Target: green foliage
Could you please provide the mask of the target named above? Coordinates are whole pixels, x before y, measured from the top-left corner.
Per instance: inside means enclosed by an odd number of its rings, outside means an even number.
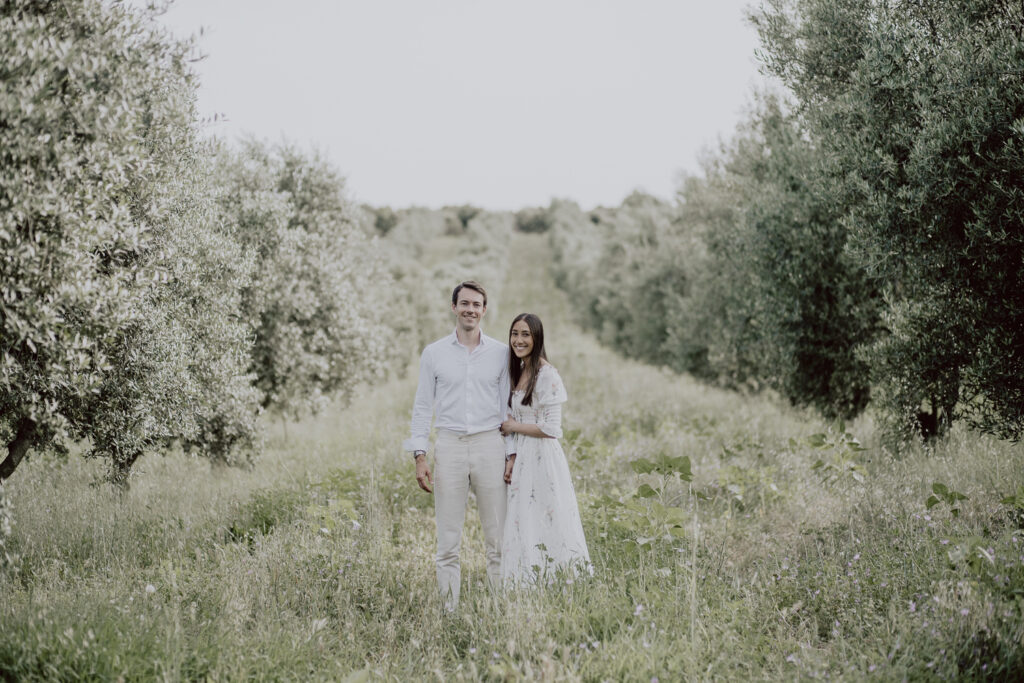
[[[630,468],[639,475],[651,475],[648,479],[657,485],[642,481],[631,494],[617,498],[605,495],[593,504],[610,516],[610,523],[616,530],[624,535],[627,541],[649,549],[655,541],[673,543],[686,536],[685,525],[692,517],[678,505],[682,497],[679,493],[679,482],[691,482],[693,478],[690,459],[686,456],[673,457],[663,453],[654,459],[640,458],[630,461]]]
[[[703,177],[683,180],[677,207],[636,192],[615,209],[599,209],[586,216],[574,205],[559,202],[549,209],[557,282],[577,300],[580,319],[604,342],[630,356],[733,387],[774,388],[795,405],[815,407],[828,417],[853,417],[863,410],[869,399],[869,367],[855,350],[877,334],[880,302],[878,286],[847,253],[847,232],[828,186],[818,181],[819,155],[796,118],[773,96],[762,96],[755,111],[717,155],[706,159]]]
[[[595,576],[495,597],[486,587],[486,560],[476,514],[469,512],[462,551],[464,590],[457,618],[442,615],[436,589],[432,499],[416,487],[408,459],[394,456],[406,425],[413,378],[389,378],[343,410],[339,405],[284,429],[272,422],[266,454],[249,469],[222,469],[212,478],[203,463],[176,454],[147,461],[142,480],[122,497],[80,483],[102,475],[101,462],[42,458],[5,489],[18,517],[7,546],[22,557],[23,572],[0,576],[0,671],[14,680],[104,679],[234,680],[367,678],[417,681],[428,670],[445,679],[592,680],[989,679],[1019,680],[1023,671],[1020,530],[999,514],[999,499],[1024,484],[1024,449],[959,429],[927,449],[914,448],[895,461],[873,447],[858,454],[872,471],[854,495],[823,485],[807,463],[828,453],[808,445],[806,434],[833,433],[808,411],[792,411],[770,399],[720,390],[620,357],[572,325],[551,338],[572,399],[566,409],[568,451]],[[550,283],[544,237],[518,234],[501,253],[511,274],[499,304],[514,310],[538,300],[558,312],[547,320],[566,320],[573,302]],[[733,500],[699,499],[674,475],[633,473],[630,460],[659,461],[665,453],[690,455],[695,490],[714,491],[716,481],[744,485],[743,508]],[[927,514],[911,483],[924,475],[972,493],[960,516]],[[439,242],[418,244],[430,260],[461,244],[443,236],[443,223],[424,217],[413,227],[437,229]],[[661,494],[636,499],[644,483]],[[233,542],[226,529],[238,521],[241,538]]]
[[[837,430],[813,434],[805,440],[808,446],[820,451],[824,451],[823,457],[816,459],[810,470],[817,472],[826,486],[846,485],[852,482],[862,486],[866,481],[867,472],[861,461],[861,454],[866,450],[855,436],[846,430],[844,424],[840,423]]]
[[[3,174],[0,184],[0,346],[0,420],[12,436],[4,477],[9,475],[28,445],[61,449],[68,441],[89,438],[92,454],[109,459],[113,479],[122,481],[140,453],[161,447],[168,439],[198,440],[201,428],[220,422],[233,433],[219,451],[251,435],[252,417],[238,417],[238,406],[251,413],[255,406],[241,363],[249,327],[237,318],[237,290],[247,282],[250,267],[234,245],[217,237],[204,188],[208,182],[202,145],[198,141],[189,45],[174,42],[154,28],[149,16],[124,5],[75,0],[55,6],[29,2],[7,2],[0,11],[0,60],[5,88],[0,124]]]
[[[592,222],[575,202],[555,199],[547,209],[547,220],[550,224],[548,238],[554,261],[553,276],[557,285],[577,300],[577,310],[586,310],[584,304],[589,304],[593,297],[585,288],[591,284],[590,276],[594,271],[608,235],[607,226]]]
[[[819,146],[855,254],[887,285],[887,334],[863,356],[871,364],[892,432],[908,434],[925,402],[931,405],[930,421],[942,432],[956,418],[1004,438],[1020,439],[1024,431],[1024,313],[1018,302],[1024,256],[1024,186],[1024,126],[1021,122],[1024,82],[1019,76],[1024,66],[1024,12],[1020,6],[988,0],[942,0],[926,3],[876,3],[863,0],[798,0],[771,2],[753,15],[765,48],[766,66],[795,93],[810,139]]]
[[[467,232],[471,220],[481,212],[480,208],[469,205],[464,205],[453,207],[444,207],[442,211],[444,215],[445,223],[445,234],[451,236],[458,236],[463,235]]]
[[[971,536],[960,541],[949,549],[948,556],[952,565],[965,565],[974,574],[985,574],[996,567],[993,553],[989,550],[990,542],[986,539],[976,536]]]
[[[639,474],[647,474],[652,473],[671,476],[676,475],[680,480],[689,482],[693,480],[690,458],[686,456],[673,457],[662,453],[658,458],[652,461],[644,458],[640,458],[630,461],[630,466],[633,471]]]
[[[1001,499],[1001,504],[1010,506],[1008,513],[1009,518],[1018,528],[1024,528],[1024,486],[1018,488],[1014,494]]]
[[[952,516],[959,516],[960,510],[958,506],[960,501],[969,499],[966,495],[957,491],[950,489],[944,484],[937,482],[932,485],[933,494],[928,497],[925,504],[927,509],[931,509],[935,506],[941,503],[946,503]]]
[[[681,304],[692,286],[689,267],[698,252],[689,235],[676,224],[676,213],[672,206],[654,197],[636,192],[624,200],[619,208],[597,210],[589,217],[571,202],[553,202],[549,210],[550,238],[556,261],[556,281],[577,300],[577,315],[586,327],[595,331],[601,341],[629,355],[651,363],[669,365],[676,369],[700,373],[704,353],[673,337],[674,330],[669,323],[680,316]]]
[[[12,507],[10,502],[6,497],[3,484],[0,482],[0,572],[3,572],[17,565],[17,555],[11,553],[7,545],[7,538],[11,535],[12,529]]]
[[[385,269],[375,242],[370,241],[357,226],[352,207],[343,194],[343,180],[318,154],[306,155],[286,144],[270,147],[248,139],[237,152],[223,148],[218,156],[218,175],[221,185],[218,201],[224,231],[234,236],[255,259],[254,284],[245,290],[241,305],[241,318],[255,322],[255,339],[249,364],[264,405],[292,413],[321,409],[331,399],[349,400],[357,384],[382,374],[388,355],[387,313],[392,309],[388,292],[393,281]]]
[[[515,216],[515,226],[517,230],[527,233],[540,233],[547,232],[551,226],[551,222],[548,211],[543,208],[526,208],[517,212]]]
[[[462,280],[475,279],[483,284],[489,293],[488,310],[484,325],[488,334],[500,337],[506,333],[502,328],[507,322],[501,309],[501,290],[507,266],[504,255],[512,230],[512,214],[478,211],[452,234],[453,210],[470,212],[476,207],[459,207],[436,210],[414,207],[397,212],[398,222],[379,245],[387,255],[387,264],[394,283],[390,290],[389,337],[388,349],[394,360],[392,364],[402,369],[411,353],[418,353],[424,346],[451,331],[451,319],[447,313],[452,289]]]
[[[685,528],[689,518],[685,510],[677,506],[664,503],[657,499],[660,492],[647,484],[641,484],[630,496],[619,499],[607,496],[594,500],[594,506],[607,516],[609,526],[617,532],[621,539],[631,546],[652,549],[657,545],[678,543],[680,538],[686,537]]]
[[[738,510],[745,511],[759,507],[763,509],[766,504],[773,503],[781,499],[782,495],[775,481],[777,474],[772,467],[758,466],[745,468],[735,465],[729,465],[721,469],[718,476],[719,485],[725,492],[731,507],[735,505]],[[712,499],[709,495],[703,493],[703,498]]]
[[[691,347],[706,346],[710,373],[728,384],[774,387],[794,405],[815,407],[829,418],[851,418],[863,410],[869,399],[867,364],[855,354],[857,346],[871,339],[878,324],[879,299],[876,286],[846,251],[847,235],[828,187],[818,181],[819,152],[806,138],[800,123],[774,96],[762,96],[757,108],[718,157],[707,162],[704,179],[687,181],[681,187],[682,221],[696,227],[707,252],[683,309],[674,319],[673,339],[688,340]]]
[[[240,508],[227,528],[229,538],[234,541],[251,545],[256,537],[270,533],[275,527],[288,523],[301,514],[304,505],[308,499],[308,492],[286,489],[261,489],[253,492],[248,500]]]
[[[562,442],[566,452],[567,456],[575,460],[584,460],[593,456],[593,452],[595,445],[590,439],[584,436],[582,430],[578,429],[566,429],[563,434]]]
[[[398,214],[389,207],[385,206],[377,208],[368,207],[373,215],[373,222],[374,228],[381,237],[385,236],[397,225],[399,218]]]

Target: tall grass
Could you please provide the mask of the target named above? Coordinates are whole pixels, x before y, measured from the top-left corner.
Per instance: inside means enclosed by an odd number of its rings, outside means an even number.
[[[1022,448],[958,430],[934,448],[918,448],[897,461],[874,445],[870,415],[840,429],[771,399],[722,392],[612,354],[572,324],[572,304],[550,283],[543,238],[515,235],[508,248],[507,276],[485,323],[488,333],[502,338],[514,313],[532,310],[544,319],[550,360],[564,375],[571,398],[566,409],[567,444],[596,576],[496,597],[486,590],[482,535],[474,512],[467,515],[462,603],[455,617],[442,617],[435,586],[433,501],[415,485],[411,462],[399,447],[408,425],[415,372],[369,389],[351,406],[285,426],[272,423],[269,453],[251,470],[217,469],[179,453],[144,460],[130,490],[121,496],[103,485],[100,462],[39,458],[25,464],[5,488],[14,520],[6,545],[19,561],[0,576],[0,671],[6,679],[323,680],[635,680],[716,679],[1021,677],[1024,591],[1021,509],[1000,501],[1024,484]],[[689,456],[694,478],[634,472],[631,460]],[[936,481],[968,497],[926,507]],[[636,498],[642,483],[659,493]]]

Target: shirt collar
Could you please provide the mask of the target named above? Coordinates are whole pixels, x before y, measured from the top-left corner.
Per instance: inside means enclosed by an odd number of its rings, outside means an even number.
[[[457,328],[453,330],[453,331],[449,337],[451,344],[460,345],[461,347],[461,342],[459,342],[457,334]],[[480,334],[480,339],[477,346],[485,346],[487,338],[483,331],[482,327],[477,327]]]

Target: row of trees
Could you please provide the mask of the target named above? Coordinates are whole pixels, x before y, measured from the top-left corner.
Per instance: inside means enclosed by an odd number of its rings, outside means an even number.
[[[587,323],[624,352],[729,385],[773,386],[795,404],[816,407],[830,417],[851,417],[873,402],[889,436],[943,432],[956,418],[1006,439],[1024,436],[1024,311],[1018,304],[1024,273],[1024,11],[1019,4],[990,0],[881,3],[871,0],[771,0],[750,17],[762,36],[764,67],[785,87],[781,93],[761,95],[734,137],[703,161],[703,173],[680,183],[677,208],[637,194],[615,209],[583,213],[574,205],[556,202],[547,211],[561,284],[578,297]]]
[[[343,197],[343,180],[321,159],[286,146],[269,147],[252,141],[234,150],[201,139],[195,109],[195,82],[189,66],[191,47],[159,30],[151,15],[121,3],[81,0],[54,3],[13,0],[0,8],[0,77],[5,85],[0,107],[0,339],[0,436],[7,445],[0,481],[9,477],[31,448],[62,449],[72,442],[88,443],[90,455],[110,459],[112,478],[123,482],[139,455],[175,442],[224,463],[245,462],[259,447],[258,413],[269,406],[294,413],[317,407],[333,396],[347,397],[358,383],[383,371],[386,334],[374,289],[391,282],[372,241],[358,223],[358,210]]]

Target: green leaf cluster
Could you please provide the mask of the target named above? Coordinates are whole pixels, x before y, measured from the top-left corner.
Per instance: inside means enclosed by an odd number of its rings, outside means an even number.
[[[935,506],[944,502],[949,506],[950,512],[954,517],[959,516],[960,510],[958,506],[960,501],[969,499],[967,495],[951,489],[946,485],[935,481],[932,486],[932,493],[926,501],[926,508],[930,510]]]
[[[0,297],[0,429],[9,448],[0,477],[7,478],[30,447],[60,448],[70,440],[89,439],[90,454],[110,459],[112,477],[122,479],[140,454],[176,438],[193,439],[215,423],[232,437],[212,447],[223,453],[252,434],[255,403],[245,373],[246,322],[237,318],[238,291],[247,285],[251,267],[236,244],[217,233],[210,203],[208,153],[198,138],[189,45],[168,39],[145,11],[88,0],[53,4],[22,1],[4,2],[0,11],[0,68],[4,85],[0,111]]]
[[[236,149],[222,147],[217,155],[218,207],[221,229],[232,236],[254,260],[253,283],[243,291],[239,316],[253,324],[255,334],[248,364],[264,406],[296,415],[321,408],[332,399],[350,400],[356,385],[383,374],[388,356],[386,314],[391,309],[386,293],[392,282],[379,250],[361,228],[353,207],[344,195],[344,179],[316,152],[308,154],[288,144],[270,145],[249,138]]]
[[[806,444],[815,449],[824,451],[824,455],[812,464],[811,469],[817,472],[826,486],[833,486],[852,482],[859,485],[865,483],[868,472],[861,461],[860,454],[866,450],[852,433],[847,431],[844,424],[840,423],[837,429],[824,433],[813,434],[806,439]],[[791,442],[791,446],[796,446],[796,442]]]
[[[693,478],[690,458],[686,456],[670,456],[666,454],[662,454],[654,460],[639,458],[630,462],[631,469],[638,474],[647,474],[651,473],[663,475],[676,475],[683,481],[691,482]]]
[[[751,15],[762,39],[766,68],[790,89],[809,140],[821,151],[821,179],[832,187],[838,218],[849,234],[849,251],[882,285],[885,304],[882,333],[866,341],[861,358],[870,365],[879,405],[894,437],[919,428],[927,434],[942,433],[957,418],[1000,437],[1019,439],[1024,430],[1024,311],[1017,301],[1024,276],[1024,79],[1024,9],[1018,4],[987,0],[881,3],[868,0],[774,0]]]
[[[575,311],[583,325],[594,332],[602,342],[628,355],[651,363],[700,374],[704,370],[706,351],[679,338],[675,321],[685,317],[684,306],[692,284],[692,266],[702,251],[690,232],[677,225],[677,210],[669,202],[635,191],[618,207],[596,209],[587,215],[573,202],[555,200],[548,209],[549,239],[556,264],[555,278],[558,285],[569,292],[578,303]]]
[[[693,477],[690,459],[685,456],[674,457],[662,454],[654,459],[639,458],[630,462],[630,468],[639,475],[654,475],[658,480],[658,487],[643,480],[631,494],[620,499],[604,496],[594,504],[612,516],[610,523],[613,527],[623,531],[631,541],[642,547],[647,547],[656,541],[663,540],[672,541],[686,536],[685,525],[689,517],[685,510],[677,505],[679,496],[674,496],[668,489],[667,483],[673,479],[683,482],[691,482]]]
[[[271,150],[252,142],[236,153],[200,139],[190,43],[175,41],[157,26],[152,10],[94,0],[45,3],[15,0],[0,5],[0,220],[0,436],[8,451],[0,466],[0,480],[6,479],[32,449],[64,450],[70,442],[85,442],[88,455],[108,459],[111,479],[124,484],[134,462],[145,452],[165,450],[172,441],[224,463],[246,463],[261,447],[258,413],[267,405],[293,411],[320,405],[331,397],[349,397],[355,384],[380,373],[385,359],[382,308],[372,295],[392,282],[344,193],[343,180],[320,159],[284,146]]]
[[[801,124],[777,97],[764,95],[734,138],[705,160],[703,176],[683,179],[676,206],[636,192],[615,209],[598,209],[586,215],[567,202],[552,203],[550,240],[557,264],[556,281],[580,301],[579,316],[606,343],[631,356],[735,388],[774,388],[795,405],[816,407],[828,417],[851,417],[863,410],[869,400],[869,366],[855,354],[858,345],[878,330],[880,298],[877,283],[848,255],[846,228],[839,222],[836,203],[814,173],[820,161]]]

